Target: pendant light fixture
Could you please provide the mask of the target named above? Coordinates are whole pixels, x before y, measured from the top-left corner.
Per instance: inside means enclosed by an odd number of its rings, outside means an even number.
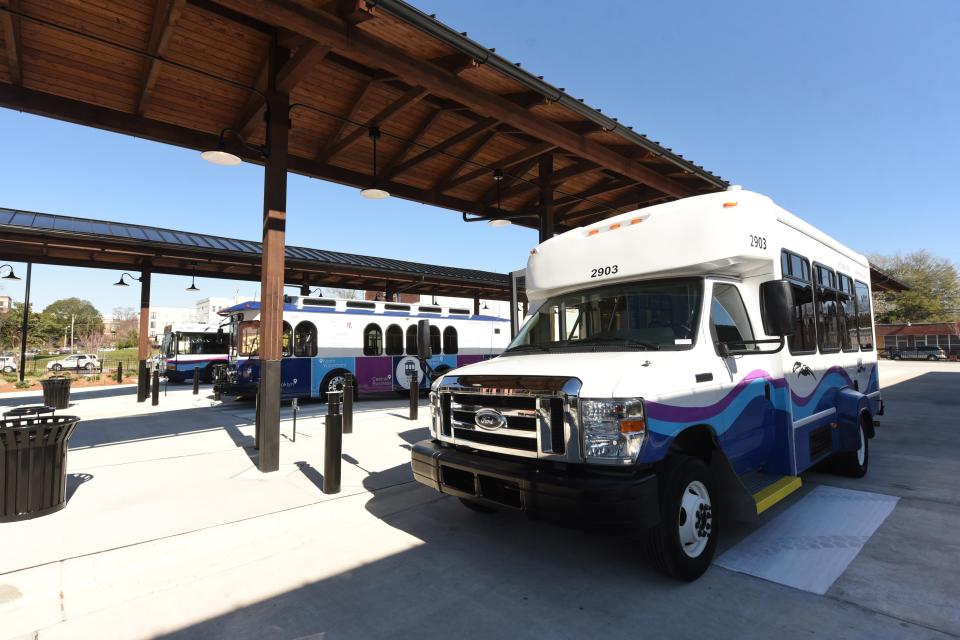
[[[193,272],[191,276],[191,285],[184,290],[191,292],[196,292],[201,290],[195,285],[195,273],[196,263],[193,263]]]
[[[250,144],[239,132],[231,128],[224,128],[220,133],[218,140],[218,144],[216,149],[206,150],[201,153],[201,158],[210,163],[220,166],[235,166],[242,163],[242,158],[225,150],[225,139],[228,134],[232,135],[246,148],[259,153],[261,157],[267,157],[267,147],[264,145],[259,146]]]
[[[15,275],[13,268],[10,264],[4,264],[0,265],[0,269],[6,268],[10,271],[8,275],[2,277],[2,279],[17,281],[21,279]]]
[[[503,179],[503,172],[499,169],[495,169],[493,173],[493,178],[496,184],[497,206],[497,211],[502,213],[501,200],[501,183]],[[488,221],[488,225],[496,228],[508,226],[512,224],[510,220],[506,218],[498,216],[493,218]]]
[[[371,127],[368,134],[373,144],[373,165],[372,182],[370,187],[364,189],[360,191],[361,196],[370,199],[385,199],[390,197],[390,193],[387,191],[378,187],[377,168],[377,142],[381,135],[379,127]]]
[[[126,277],[130,277],[132,280],[141,281],[141,278],[135,277],[127,272],[123,272],[120,277],[118,281],[113,286],[127,287],[131,286],[123,279]]]

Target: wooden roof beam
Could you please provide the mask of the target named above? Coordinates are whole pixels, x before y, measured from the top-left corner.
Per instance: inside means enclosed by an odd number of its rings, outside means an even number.
[[[599,168],[595,163],[584,161],[554,172],[550,181],[555,187],[570,179],[595,171]],[[507,189],[501,188],[501,196],[504,198],[510,197],[536,187],[536,183],[526,182],[522,182]]]
[[[611,193],[636,185],[637,183],[631,180],[621,179],[609,179],[575,194],[564,196],[556,200],[557,212],[558,217],[562,216],[579,206],[584,204],[588,204],[585,199],[600,195]]]
[[[483,90],[427,61],[414,58],[399,48],[351,26],[326,13],[313,11],[302,6],[276,0],[214,0],[219,4],[249,15],[270,21],[276,26],[286,28],[333,47],[334,51],[367,65],[388,70],[399,77],[424,88],[434,94],[443,96],[469,106],[476,112],[496,118],[556,147],[578,151],[581,157],[625,176],[652,186],[672,196],[683,197],[693,194],[692,190],[635,161],[589,138],[572,132],[555,122],[540,117],[502,97]]]
[[[326,56],[330,52],[330,48],[309,40],[298,49],[291,59],[282,67],[277,76],[276,85],[280,92],[289,94]],[[251,92],[243,111],[236,121],[234,128],[246,137],[261,119],[265,108],[265,104],[260,93]],[[267,85],[268,55],[263,62],[255,86],[261,92],[265,91]]]
[[[350,133],[330,144],[319,153],[316,159],[321,162],[326,162],[353,145],[366,135],[370,127],[380,126],[418,102],[428,93],[423,87],[415,86],[409,89],[395,101],[385,107],[362,126],[358,126]],[[348,126],[353,123],[344,122]]]
[[[527,91],[499,96],[525,109],[530,109],[536,106],[549,104],[549,100],[539,92]]]
[[[474,159],[499,132],[495,130],[489,130],[477,139],[474,143],[454,164],[447,172],[436,181],[431,190],[431,191],[439,193],[444,191],[446,186],[454,179],[464,167],[471,163]]]
[[[587,218],[601,214],[606,217],[645,207],[662,200],[669,200],[670,197],[655,189],[644,186],[638,186],[636,192],[626,195],[608,204],[598,205],[586,210],[568,214],[561,222],[566,225],[575,226],[579,223],[588,223]]]
[[[480,65],[475,58],[458,52],[453,54],[431,59],[430,63],[442,68],[452,74],[458,75],[467,70],[475,68]]]
[[[444,111],[437,109],[430,112],[421,122],[417,129],[397,155],[385,167],[383,171],[384,176],[389,176],[397,174],[393,169],[399,164],[416,148],[420,147],[419,141],[431,126]]]
[[[1,9],[8,8],[15,11],[19,9],[19,0],[0,0],[0,31],[3,35],[8,69],[11,77],[11,84],[22,85],[22,48],[19,18]]]
[[[410,159],[395,166],[389,170],[384,172],[384,178],[388,180],[403,172],[472,137],[496,126],[497,122],[494,118],[487,118],[448,138],[431,148],[427,149]]]
[[[468,183],[484,175],[489,175],[493,168],[497,168],[506,171],[516,165],[523,163],[552,149],[556,146],[547,142],[541,142],[526,148],[496,162],[490,163],[492,168],[480,168],[469,172],[448,182],[448,184],[442,188],[441,192],[449,191],[464,184]]]
[[[365,0],[336,0],[334,7],[335,14],[346,22],[352,25],[356,25],[366,21],[373,17],[373,8],[369,6]]]
[[[163,56],[170,41],[174,28],[182,13],[186,0],[156,0],[150,37],[146,51],[153,56]],[[144,114],[160,71],[160,60],[151,57],[147,62],[142,76],[136,112],[140,115]]]

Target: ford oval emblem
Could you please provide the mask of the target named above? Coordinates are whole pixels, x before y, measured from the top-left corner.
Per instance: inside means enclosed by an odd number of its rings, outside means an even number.
[[[475,424],[482,429],[489,431],[493,431],[501,429],[505,427],[507,423],[506,418],[499,412],[493,409],[488,408],[484,408],[477,411],[475,415]]]

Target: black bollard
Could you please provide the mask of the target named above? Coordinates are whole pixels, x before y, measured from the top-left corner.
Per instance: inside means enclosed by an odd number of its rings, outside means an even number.
[[[328,409],[325,421],[325,436],[323,482],[323,494],[335,494],[340,492],[341,476],[342,434],[342,416],[340,415],[335,393],[328,392]]]
[[[200,372],[199,367],[195,367],[193,371],[193,395],[199,395]]]
[[[157,368],[154,368],[152,378],[151,393],[152,391],[152,405],[156,407],[159,403],[159,372]]]
[[[123,375],[123,365],[121,361],[118,361],[117,368],[117,382],[118,384],[122,383]]]
[[[410,375],[410,398],[409,419],[415,422],[418,418],[418,412],[419,390],[417,372],[412,372]]]
[[[353,405],[354,383],[352,375],[347,374],[343,392],[343,397],[342,420],[344,434],[352,434],[353,430]]]

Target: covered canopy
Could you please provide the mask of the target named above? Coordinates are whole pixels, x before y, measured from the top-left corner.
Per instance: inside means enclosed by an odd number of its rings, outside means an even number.
[[[290,94],[289,170],[365,189],[374,183],[372,128],[378,129],[376,185],[397,196],[483,217],[511,217],[515,223],[537,228],[546,215],[551,230],[578,226],[620,211],[724,188],[725,181],[611,118],[400,0],[100,0],[84,2],[51,2],[44,0],[0,0],[0,91],[0,105],[199,150],[217,148],[222,136],[224,148],[253,162],[261,161],[270,44],[275,41],[285,53],[276,81],[277,90]],[[499,206],[495,170],[501,172]]]

